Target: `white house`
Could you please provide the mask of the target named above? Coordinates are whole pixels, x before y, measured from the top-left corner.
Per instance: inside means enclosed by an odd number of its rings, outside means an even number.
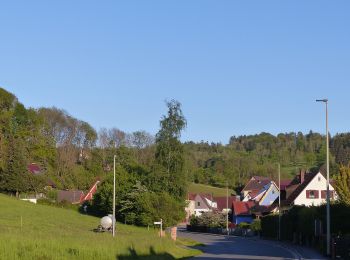
[[[295,183],[295,180],[291,185],[286,188],[287,194],[287,201],[289,205],[319,206],[320,205],[326,203],[326,195],[327,183],[326,179],[321,172],[315,173],[310,173],[300,172],[298,179],[299,183]],[[338,197],[333,186],[330,183],[329,187],[331,200],[337,200]]]

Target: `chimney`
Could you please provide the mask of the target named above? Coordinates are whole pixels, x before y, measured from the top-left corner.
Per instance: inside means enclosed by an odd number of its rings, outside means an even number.
[[[305,171],[304,170],[300,170],[300,184],[302,184],[304,182],[305,178]]]

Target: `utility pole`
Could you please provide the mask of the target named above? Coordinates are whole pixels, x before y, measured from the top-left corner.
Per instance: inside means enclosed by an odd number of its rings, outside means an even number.
[[[331,234],[330,229],[330,201],[329,182],[329,139],[328,120],[328,99],[322,99],[320,100],[316,100],[316,102],[321,102],[325,103],[326,107],[326,165],[327,173],[326,171],[327,176],[326,193],[326,199],[327,203],[326,207],[327,211],[327,254],[329,257],[330,253]]]
[[[113,183],[113,211],[112,228],[112,236],[115,237],[115,199],[116,193],[115,195],[116,191],[115,189],[116,187],[116,176],[115,165],[116,155],[114,155],[113,166],[114,170]]]
[[[229,209],[228,206],[228,182],[226,182],[226,227],[227,235],[229,235],[228,222]]]
[[[281,240],[281,194],[280,179],[280,163],[278,163],[278,180],[279,196],[279,225],[278,232],[279,230],[278,239]]]

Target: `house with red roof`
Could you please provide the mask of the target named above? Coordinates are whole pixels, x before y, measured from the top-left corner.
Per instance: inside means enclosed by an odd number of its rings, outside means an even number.
[[[87,192],[86,195],[83,191],[79,190],[58,190],[57,197],[57,202],[61,202],[65,201],[74,204],[80,204],[86,201],[88,201],[92,200],[94,195],[97,191],[97,187],[100,182],[101,181],[97,180],[96,181]]]
[[[232,206],[232,223],[236,225],[240,224],[242,222],[250,223],[253,221],[254,217],[253,213],[252,212],[252,208],[257,204],[253,201],[233,201]]]
[[[81,203],[85,202],[86,201],[91,201],[93,199],[93,195],[97,192],[97,187],[100,182],[98,179],[92,186],[89,190],[82,198],[80,202]]]
[[[232,203],[235,201],[240,201],[240,197],[238,196],[227,196],[229,197],[223,196],[225,197],[214,197],[214,201],[215,201],[217,205],[217,209],[215,209],[219,212],[226,214],[227,212],[231,213],[232,211]]]

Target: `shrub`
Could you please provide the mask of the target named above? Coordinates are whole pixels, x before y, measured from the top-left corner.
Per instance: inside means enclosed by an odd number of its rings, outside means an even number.
[[[242,222],[238,224],[238,227],[242,229],[249,229],[250,228],[250,224],[249,224],[245,222]]]
[[[258,232],[262,231],[261,230],[261,221],[260,219],[256,219],[251,223],[250,227],[253,231]]]

